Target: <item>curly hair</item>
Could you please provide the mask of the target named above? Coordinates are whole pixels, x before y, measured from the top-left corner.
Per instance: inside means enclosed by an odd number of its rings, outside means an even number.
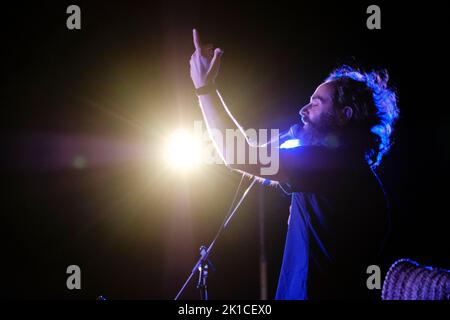
[[[353,111],[353,115],[349,123],[350,127],[358,131],[358,135],[362,142],[367,162],[373,168],[377,167],[381,162],[383,155],[387,153],[391,146],[391,135],[393,131],[394,125],[399,116],[399,110],[397,106],[397,95],[393,88],[388,87],[388,81],[389,79],[387,70],[364,72],[346,65],[344,65],[334,70],[325,81],[333,81],[335,88],[333,99],[335,106],[342,108],[349,105]]]

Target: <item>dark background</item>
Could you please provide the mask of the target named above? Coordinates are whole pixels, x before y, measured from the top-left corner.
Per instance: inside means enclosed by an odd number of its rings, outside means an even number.
[[[191,29],[197,27],[204,40],[224,49],[222,69],[218,81],[226,102],[244,127],[284,129],[299,120],[296,113],[331,70],[343,63],[358,63],[368,69],[386,67],[398,92],[401,114],[395,134],[395,144],[378,170],[392,203],[394,227],[382,271],[398,258],[408,257],[424,264],[450,268],[447,208],[448,197],[449,129],[447,62],[444,9],[438,4],[390,4],[377,2],[382,12],[382,30],[366,29],[366,8],[372,2],[348,3],[341,1],[250,2],[240,1],[187,1],[181,4],[170,1],[61,1],[57,2],[40,1],[2,7],[2,72],[2,141],[1,296],[17,298],[73,298],[94,299],[101,294],[117,299],[172,299],[194,265],[198,247],[212,238],[227,210],[240,177],[217,165],[188,173],[173,172],[161,159],[164,138],[177,127],[191,128],[193,121],[201,119],[189,77],[188,60],[193,51]],[[259,299],[259,219],[260,197],[264,199],[269,298],[274,297],[282,255],[290,200],[277,191],[257,187],[250,195],[217,246],[213,257],[217,270],[209,279],[210,298],[219,299]],[[82,12],[82,30],[70,32],[66,27],[66,7],[78,3]],[[66,267],[72,264],[80,265],[82,272],[82,290],[69,291],[66,287]],[[197,298],[193,284],[184,297]]]

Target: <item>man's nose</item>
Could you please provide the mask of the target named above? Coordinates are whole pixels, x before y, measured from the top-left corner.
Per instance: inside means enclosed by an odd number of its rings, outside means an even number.
[[[300,110],[299,112],[300,116],[306,116],[310,106],[310,104],[306,104],[308,105],[303,106]]]

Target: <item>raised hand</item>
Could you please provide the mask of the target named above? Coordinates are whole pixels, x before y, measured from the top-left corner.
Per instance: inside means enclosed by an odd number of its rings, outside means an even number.
[[[217,47],[214,51],[213,45],[211,44],[202,45],[198,31],[195,29],[193,29],[193,40],[195,51],[192,55],[190,61],[190,72],[191,78],[194,84],[195,88],[199,88],[214,83],[219,71],[221,58],[223,51]]]

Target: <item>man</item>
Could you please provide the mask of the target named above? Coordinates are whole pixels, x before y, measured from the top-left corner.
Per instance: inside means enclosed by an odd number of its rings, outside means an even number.
[[[233,153],[212,134],[213,143],[227,166],[248,174],[288,185],[292,192],[291,210],[283,260],[276,297],[278,299],[316,299],[369,298],[374,295],[367,287],[367,267],[376,263],[388,228],[387,204],[381,183],[373,171],[389,148],[391,131],[398,116],[395,93],[387,87],[387,72],[362,73],[347,67],[342,67],[331,74],[314,92],[309,103],[300,110],[303,127],[300,133],[301,147],[279,150],[279,170],[273,175],[261,175],[262,163],[252,164],[236,164],[229,155]],[[223,131],[240,126],[230,113],[214,85],[223,51],[201,43],[198,32],[194,29],[193,36],[195,51],[190,60],[192,78],[208,130]],[[262,149],[268,147],[246,144],[247,149]]]

